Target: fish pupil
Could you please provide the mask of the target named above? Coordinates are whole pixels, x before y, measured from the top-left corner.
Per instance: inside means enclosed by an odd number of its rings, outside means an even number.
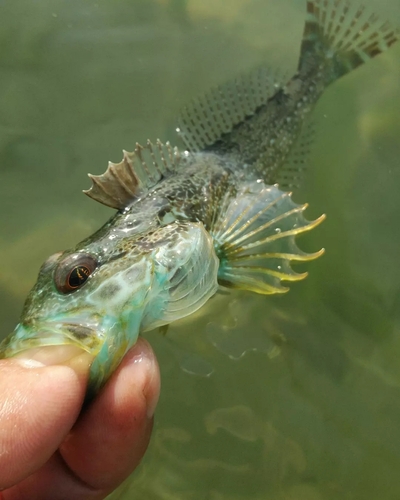
[[[68,283],[69,287],[73,289],[78,288],[84,284],[91,273],[89,269],[85,266],[80,265],[82,266],[77,266],[73,268],[68,277]]]

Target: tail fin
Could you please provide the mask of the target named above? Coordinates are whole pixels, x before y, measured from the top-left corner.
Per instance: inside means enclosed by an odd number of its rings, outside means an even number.
[[[277,175],[282,171],[284,184],[296,184],[299,170],[296,165],[305,161],[301,142],[299,150],[293,149],[294,141],[299,137],[304,120],[327,85],[384,51],[397,41],[399,34],[387,23],[380,22],[376,16],[367,13],[363,7],[353,8],[348,0],[307,0],[307,16],[298,71],[286,85],[282,85],[282,80],[270,75],[269,71],[262,68],[249,77],[239,79],[215,90],[187,107],[180,118],[178,132],[190,152],[203,151],[232,156],[236,165],[246,164],[245,176],[263,179],[266,184],[273,184],[283,179]]]
[[[330,83],[356,68],[387,49],[396,42],[399,36],[399,32],[392,28],[389,22],[384,23],[374,14],[367,13],[364,7],[355,8],[346,0],[307,0],[307,14],[299,64],[299,74],[305,74],[322,60],[331,61],[330,72],[327,83]]]

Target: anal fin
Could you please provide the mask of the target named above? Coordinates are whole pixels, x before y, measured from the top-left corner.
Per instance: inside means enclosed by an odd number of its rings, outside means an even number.
[[[281,188],[288,189],[300,188],[307,168],[307,160],[311,150],[311,146],[314,140],[315,131],[314,120],[310,120],[303,125],[301,135],[297,140],[294,147],[286,158],[284,163],[279,169],[274,180]]]
[[[296,236],[312,229],[324,220],[324,215],[310,222],[305,219],[303,213],[308,205],[296,205],[291,198],[291,193],[281,191],[277,185],[267,186],[261,182],[245,183],[238,194],[230,203],[226,211],[220,215],[211,232],[215,242],[216,253],[220,260],[218,278],[221,285],[248,290],[263,294],[285,293],[289,289],[282,285],[281,281],[297,281],[305,278],[307,273],[297,274],[291,267],[291,261],[310,261],[322,255],[324,250],[309,254],[299,249],[295,240]]]

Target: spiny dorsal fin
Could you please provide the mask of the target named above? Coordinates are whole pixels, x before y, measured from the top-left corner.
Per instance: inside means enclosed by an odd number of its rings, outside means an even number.
[[[169,172],[174,172],[179,164],[181,157],[177,148],[172,148],[168,142],[164,144],[157,140],[155,145],[148,140],[145,147],[137,143],[134,152],[123,151],[123,160],[117,164],[110,162],[105,173],[97,176],[88,174],[92,182],[91,189],[83,191],[86,195],[99,202],[110,207],[118,209],[123,209],[155,185]]]
[[[192,152],[199,151],[213,144],[225,134],[231,132],[233,128],[247,117],[251,115],[281,88],[285,78],[263,66],[258,68],[247,75],[243,75],[233,80],[215,88],[202,97],[195,100],[184,108],[178,121],[177,131],[188,150]]]
[[[298,248],[295,239],[297,235],[312,229],[324,220],[325,216],[321,216],[316,221],[308,222],[302,214],[308,205],[297,205],[291,199],[291,193],[281,191],[277,185],[269,186],[259,182],[250,182],[243,185],[235,197],[231,199],[224,212],[220,214],[210,232],[214,239],[217,256],[221,260],[218,275],[220,284],[230,287],[245,289],[263,294],[285,293],[289,288],[282,286],[281,281],[297,281],[305,278],[307,273],[297,274],[291,267],[291,261],[307,261],[322,256],[323,250],[309,255]]]

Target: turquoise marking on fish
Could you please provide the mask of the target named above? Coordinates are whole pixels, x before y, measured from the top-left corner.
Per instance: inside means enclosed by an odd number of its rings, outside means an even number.
[[[281,282],[301,280],[307,275],[293,272],[290,262],[313,260],[324,252],[306,254],[297,247],[294,237],[319,225],[324,216],[312,222],[305,220],[303,213],[307,205],[297,205],[292,201],[289,193],[281,189],[296,183],[304,162],[301,133],[304,122],[327,86],[350,71],[389,48],[399,36],[387,23],[381,23],[362,8],[353,10],[347,0],[312,0],[307,2],[307,14],[298,71],[287,83],[278,82],[265,67],[214,90],[185,109],[180,120],[178,131],[187,148],[183,153],[167,144],[148,142],[145,147],[137,145],[133,153],[124,152],[122,163],[111,164],[103,175],[91,177],[93,184],[86,194],[95,200],[116,209],[117,213],[98,231],[71,250],[51,256],[42,266],[37,281],[26,301],[19,326],[0,346],[0,357],[11,357],[31,347],[72,344],[94,355],[90,373],[89,390],[96,394],[116,368],[129,348],[136,343],[139,334],[189,315],[204,305],[220,286],[239,288],[263,294],[283,293],[289,289]]]

